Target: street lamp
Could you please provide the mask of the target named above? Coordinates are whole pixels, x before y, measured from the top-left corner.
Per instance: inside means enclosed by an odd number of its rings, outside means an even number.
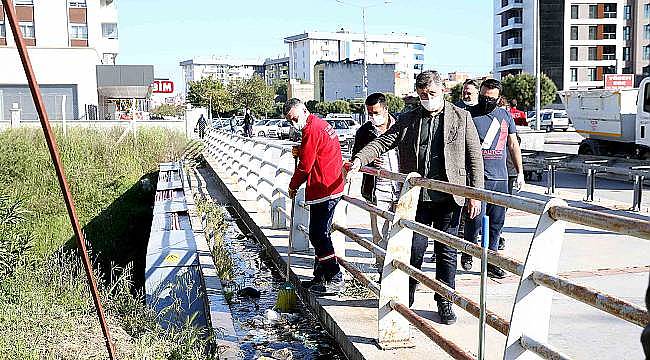
[[[335,0],[341,5],[346,5],[361,8],[362,12],[363,36],[363,76],[362,80],[363,86],[364,101],[368,96],[368,80],[367,57],[367,40],[366,17],[366,9],[377,6],[380,4],[366,5],[362,5],[356,4],[341,0]],[[385,0],[382,2],[386,5],[392,3],[392,0]],[[367,119],[366,109],[364,113]]]

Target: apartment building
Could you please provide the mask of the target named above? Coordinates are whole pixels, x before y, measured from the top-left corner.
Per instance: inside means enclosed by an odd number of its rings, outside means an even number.
[[[540,0],[540,48],[541,70],[551,78],[560,89],[600,88],[604,86],[604,78],[606,74],[622,73],[635,74],[638,79],[648,74],[650,59],[650,0],[609,0],[605,1],[583,0]],[[494,74],[498,78],[522,72],[534,73],[534,20],[533,16],[534,0],[495,0]]]
[[[356,60],[364,58],[364,37],[362,33],[352,33],[342,29],[337,32],[309,32],[287,37],[283,40],[289,47],[289,66],[290,78],[314,83],[313,70],[318,61],[331,61]],[[415,76],[423,70],[424,64],[424,48],[427,40],[423,37],[404,34],[392,33],[383,35],[367,34],[367,52],[366,57],[368,64],[394,64],[398,85],[395,90],[397,95],[405,95],[414,91]],[[358,84],[362,83],[361,77]]]
[[[271,59],[266,59],[263,64],[264,68],[264,77],[266,81],[269,86],[274,81],[279,80],[283,81],[288,82],[289,78],[289,57],[281,57],[283,58]]]
[[[263,61],[258,59],[238,59],[227,56],[211,56],[209,57],[197,57],[184,61],[180,63],[184,73],[185,91],[189,91],[189,85],[190,81],[197,81],[203,78],[211,76],[225,85],[233,80],[250,78],[256,74],[264,79],[265,75]]]
[[[67,119],[85,118],[89,106],[97,108],[98,100],[96,66],[100,64],[114,64],[118,53],[117,8],[114,0],[15,0],[14,4],[21,31],[26,43],[30,48],[30,57],[38,80],[41,86],[49,116],[53,119],[61,119],[65,113]],[[5,18],[4,10],[0,4],[0,62],[4,71],[0,71],[0,120],[10,120],[10,108],[20,108],[22,119],[33,120],[38,118],[30,94],[11,30]]]

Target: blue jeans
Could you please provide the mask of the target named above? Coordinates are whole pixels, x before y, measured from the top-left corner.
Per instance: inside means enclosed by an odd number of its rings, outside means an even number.
[[[499,240],[505,219],[505,208],[497,205],[482,202],[481,214],[473,219],[468,218],[465,224],[464,239],[469,242],[474,243],[481,243],[476,239],[481,232],[482,226],[482,218],[485,213],[489,218],[489,249],[497,252],[498,248]],[[508,180],[493,180],[485,179],[485,189],[488,190],[503,193],[508,193]]]
[[[310,205],[309,239],[315,250],[314,273],[314,277],[324,277],[327,281],[340,272],[339,265],[336,258],[331,238],[331,228],[335,207],[341,198],[336,198],[319,203]]]
[[[419,202],[416,214],[416,222],[423,224],[453,235],[457,235],[460,217],[461,207],[457,205],[452,198],[443,202]],[[456,249],[436,241],[434,243],[434,251],[436,255],[436,279],[455,289],[455,278],[457,263],[457,253]],[[425,252],[428,246],[428,237],[414,232],[412,242],[410,264],[418,269],[421,269]],[[410,296],[413,297],[418,282],[410,277]],[[434,298],[437,302],[444,299],[436,293]]]

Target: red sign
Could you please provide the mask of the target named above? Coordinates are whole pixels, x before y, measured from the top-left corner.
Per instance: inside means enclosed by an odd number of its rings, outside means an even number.
[[[173,81],[165,80],[155,80],[152,85],[153,90],[152,91],[153,93],[157,93],[170,94],[174,92],[174,85]]]
[[[613,90],[620,89],[624,89],[633,88],[634,84],[634,74],[606,74],[604,79],[605,89]]]

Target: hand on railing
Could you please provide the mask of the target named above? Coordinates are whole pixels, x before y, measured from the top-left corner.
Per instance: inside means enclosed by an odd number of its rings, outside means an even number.
[[[347,182],[351,182],[353,175],[359,171],[361,167],[361,163],[358,159],[354,159],[353,163],[348,161],[343,164],[342,171],[344,177],[346,181]]]
[[[289,188],[288,189],[288,195],[290,199],[294,199],[297,193],[297,190],[296,190]]]
[[[296,145],[292,147],[292,155],[294,158],[298,158],[299,157],[300,147],[301,146]]]
[[[517,190],[517,191],[521,191],[522,190],[524,185],[525,185],[525,179],[523,171],[522,173],[517,173],[517,177],[514,188],[515,187]]]

